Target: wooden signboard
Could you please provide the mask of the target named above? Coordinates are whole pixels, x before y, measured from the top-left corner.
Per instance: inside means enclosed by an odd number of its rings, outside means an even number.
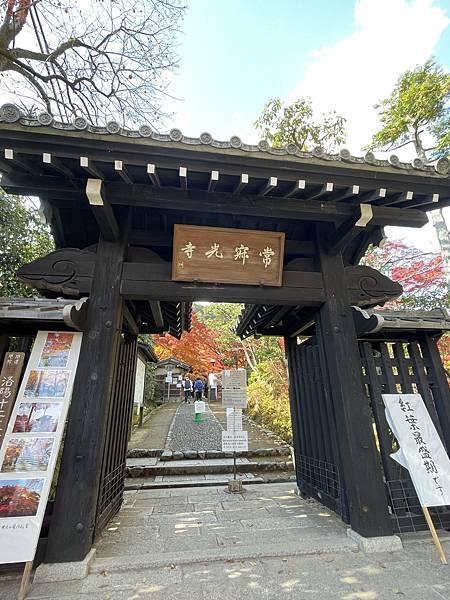
[[[21,352],[8,352],[5,356],[3,367],[0,374],[0,448],[3,441],[11,412],[13,408],[19,381],[23,366],[25,353]]]
[[[281,232],[275,232],[181,225],[175,224],[174,229],[172,275],[173,281],[191,281],[219,283],[273,286],[282,286],[282,278],[285,234]]]

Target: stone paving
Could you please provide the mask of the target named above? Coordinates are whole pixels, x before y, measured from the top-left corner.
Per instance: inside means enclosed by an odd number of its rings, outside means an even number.
[[[76,600],[139,600],[143,599],[160,600],[274,600],[290,598],[297,600],[395,600],[402,597],[411,600],[450,600],[450,567],[441,565],[429,536],[408,536],[404,541],[405,551],[364,555],[348,537],[342,522],[316,502],[303,500],[296,495],[292,483],[249,486],[243,495],[229,495],[220,487],[127,492],[125,505],[97,543],[97,554],[88,577],[83,580],[33,584],[28,596],[29,600],[59,599]],[[18,581],[0,582],[0,599],[12,600],[18,588]],[[448,555],[450,551],[450,537],[440,532]]]
[[[129,449],[146,448],[160,449],[164,448],[169,429],[178,405],[175,402],[162,405],[155,410],[141,428],[136,428],[132,435],[128,446]]]
[[[194,405],[193,402],[189,404],[181,403],[177,410],[169,432],[165,448],[174,451],[193,450],[221,450],[222,437],[222,432],[223,428],[213,414],[208,405],[206,405],[206,411],[203,416],[202,421],[198,423],[194,422]]]

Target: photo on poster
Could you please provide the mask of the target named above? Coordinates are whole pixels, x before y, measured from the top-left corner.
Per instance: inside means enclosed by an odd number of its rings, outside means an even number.
[[[24,393],[24,397],[55,398],[64,398],[66,391],[70,372],[66,370],[32,370],[29,374]]]
[[[17,412],[13,427],[13,433],[54,433],[57,429],[63,405],[60,401],[52,403],[20,402]]]
[[[0,518],[23,517],[36,516],[45,479],[41,478],[34,478],[32,479],[22,479],[6,480],[0,481]]]
[[[66,367],[68,363],[70,351],[73,342],[74,334],[69,332],[49,332],[37,367]]]
[[[1,469],[2,472],[24,472],[45,471],[47,470],[54,442],[54,438],[40,438],[32,437],[18,438],[10,438],[7,445]]]

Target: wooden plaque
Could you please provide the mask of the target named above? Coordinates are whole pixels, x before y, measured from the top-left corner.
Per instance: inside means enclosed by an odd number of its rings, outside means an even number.
[[[2,443],[14,404],[17,392],[19,381],[23,366],[25,353],[21,352],[8,352],[5,356],[3,366],[0,375],[0,448]]]
[[[282,280],[285,233],[275,232],[183,225],[175,224],[174,229],[172,275],[173,281],[186,281],[269,286],[282,286]]]

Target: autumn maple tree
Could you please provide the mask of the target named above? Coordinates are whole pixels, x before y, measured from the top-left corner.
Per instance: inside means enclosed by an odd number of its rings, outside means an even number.
[[[174,357],[190,365],[194,376],[199,375],[205,377],[210,372],[217,372],[224,368],[221,355],[221,350],[217,340],[217,333],[212,329],[200,322],[193,312],[192,319],[192,327],[190,332],[184,332],[180,340],[170,335],[160,336],[154,336],[155,347],[155,351],[159,359],[163,360],[170,357]]]
[[[425,252],[417,248],[408,246],[401,242],[390,240],[381,248],[371,248],[366,255],[364,262],[380,271],[403,286],[404,291],[401,297],[388,303],[380,309],[407,310],[431,310],[436,308],[449,306],[450,297],[445,275],[443,258],[439,253],[431,252]],[[446,369],[450,371],[450,336],[446,333],[438,343],[440,353]]]

